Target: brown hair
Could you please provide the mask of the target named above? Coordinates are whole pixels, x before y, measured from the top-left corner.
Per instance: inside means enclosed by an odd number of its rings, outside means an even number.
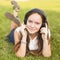
[[[27,22],[28,17],[34,13],[38,13],[42,18],[42,26],[41,26],[40,30],[43,26],[44,28],[45,26],[45,22],[48,26],[48,23],[45,15],[43,11],[39,9],[35,8],[36,9],[33,9],[27,12],[24,19],[24,24],[28,23]],[[42,34],[41,34],[39,29],[38,34],[38,38],[37,36],[38,42],[38,49],[36,50],[32,50],[33,54],[36,55],[42,54],[41,53],[41,52],[43,48],[43,43]],[[17,52],[20,46],[21,41],[22,37],[19,42],[14,46],[14,51]],[[30,41],[29,37],[29,33],[27,36],[27,42],[26,49],[27,47],[26,52],[27,53],[30,51],[28,47]],[[48,37],[48,39],[49,39],[49,38]]]

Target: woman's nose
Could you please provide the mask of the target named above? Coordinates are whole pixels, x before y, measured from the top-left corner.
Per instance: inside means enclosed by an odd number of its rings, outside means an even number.
[[[35,25],[36,24],[32,23],[31,27],[34,27]]]

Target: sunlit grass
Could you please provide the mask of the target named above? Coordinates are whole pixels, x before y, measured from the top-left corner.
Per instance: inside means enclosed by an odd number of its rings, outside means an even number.
[[[21,8],[38,8],[46,10],[49,10],[58,11],[59,13],[60,9],[60,0],[37,0],[39,1],[35,0],[30,0],[26,2],[17,2]],[[6,0],[2,0],[0,3],[0,5],[7,7],[5,6],[10,7],[12,6],[10,2],[12,1],[8,0],[4,1]]]

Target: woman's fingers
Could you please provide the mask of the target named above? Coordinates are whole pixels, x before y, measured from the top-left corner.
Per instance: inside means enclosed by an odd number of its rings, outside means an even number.
[[[27,33],[26,28],[25,27],[27,26],[23,25],[20,27],[20,31],[24,37]]]

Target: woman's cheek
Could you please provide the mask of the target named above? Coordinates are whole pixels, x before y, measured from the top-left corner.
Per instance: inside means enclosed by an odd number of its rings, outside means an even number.
[[[38,29],[39,30],[41,26],[39,25],[35,27]]]

